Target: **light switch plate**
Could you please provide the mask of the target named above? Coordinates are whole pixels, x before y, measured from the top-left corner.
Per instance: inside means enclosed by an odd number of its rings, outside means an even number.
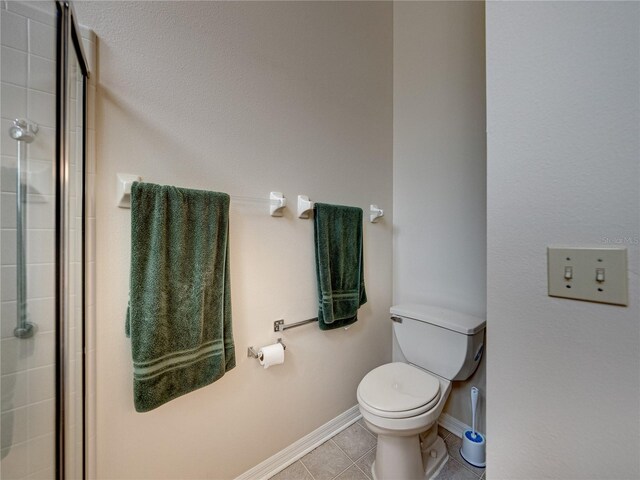
[[[627,249],[623,247],[595,248],[567,247],[548,247],[548,295],[551,296],[626,306],[628,302],[627,271]],[[596,277],[598,273],[605,276],[603,281],[598,281]]]

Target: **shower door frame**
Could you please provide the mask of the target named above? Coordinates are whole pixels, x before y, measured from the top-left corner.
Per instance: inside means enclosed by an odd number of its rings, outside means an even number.
[[[86,264],[86,238],[85,234],[86,214],[86,195],[87,83],[89,72],[75,13],[70,2],[55,0],[56,9],[56,128],[55,181],[55,345],[55,467],[57,480],[65,480],[66,454],[66,409],[67,393],[65,389],[67,382],[67,342],[66,333],[69,310],[67,300],[69,293],[69,277],[67,251],[69,218],[69,145],[68,122],[69,116],[68,79],[69,55],[75,55],[83,77],[82,88],[82,147],[79,154],[82,165],[81,282],[82,368],[82,438],[83,442],[82,465],[83,478],[87,478],[87,470],[86,379],[86,344],[85,340],[86,298],[85,290]]]

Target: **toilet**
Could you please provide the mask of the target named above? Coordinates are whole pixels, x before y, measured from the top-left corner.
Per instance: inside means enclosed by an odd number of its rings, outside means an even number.
[[[407,304],[392,307],[390,311],[394,334],[406,362],[393,362],[378,367],[368,373],[359,384],[357,394],[360,411],[368,428],[378,435],[376,456],[372,469],[373,480],[411,480],[431,478],[440,471],[448,459],[445,443],[437,433],[437,421],[451,390],[451,383],[468,379],[475,371],[481,359],[484,346],[485,319],[429,305]]]

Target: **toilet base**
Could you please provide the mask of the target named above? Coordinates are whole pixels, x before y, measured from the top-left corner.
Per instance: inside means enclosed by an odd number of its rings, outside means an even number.
[[[425,478],[430,479],[435,478],[446,464],[449,458],[445,442],[442,438],[438,436],[434,443],[430,446],[428,450],[422,452],[423,464],[425,468]],[[435,457],[433,456],[431,452],[435,452]]]
[[[375,461],[372,465],[371,470],[373,480],[418,480],[431,479],[438,475],[448,460],[448,455],[445,442],[442,438],[436,435],[434,441],[429,445],[423,445],[420,449],[420,435],[401,437],[379,435]]]

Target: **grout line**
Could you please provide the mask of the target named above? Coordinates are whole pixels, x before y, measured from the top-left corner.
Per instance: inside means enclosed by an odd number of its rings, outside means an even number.
[[[29,231],[38,231],[36,232],[47,231],[52,232],[56,230],[53,228],[30,228]],[[0,228],[0,231],[5,232],[15,233],[17,228],[13,227],[2,227],[4,228]]]
[[[22,50],[18,48],[11,46],[3,44],[0,46],[9,50],[22,53],[27,54],[30,53],[26,50]]]
[[[328,440],[333,443],[346,457],[351,463],[351,464],[355,464],[355,463],[347,453],[333,440],[333,438],[338,435],[333,435],[335,436]],[[351,465],[349,465],[349,466],[339,473],[333,477],[335,479],[351,467]],[[353,423],[357,423],[357,421]]]
[[[357,469],[361,471],[367,478],[371,478],[369,474],[368,474],[356,463],[355,465]]]
[[[303,456],[299,461],[303,467],[307,472],[313,480],[315,480],[315,478],[306,466],[302,461],[302,458],[304,458]]]
[[[55,59],[52,59],[32,52],[28,50],[22,50],[18,48],[3,44],[1,47],[17,52],[25,54],[28,56],[30,55],[34,57],[42,60],[46,60],[55,64]],[[5,83],[12,83],[5,80],[2,81]],[[23,85],[13,84],[14,85],[25,87]],[[28,38],[29,43],[30,38]],[[31,20],[33,19],[28,19]],[[40,23],[42,22],[37,22]]]
[[[376,446],[373,447],[354,461],[354,463],[359,461],[361,460],[372,451],[376,449],[377,447],[377,443],[376,441]]]
[[[377,437],[365,427],[360,424],[359,425],[359,421],[356,421],[355,424],[356,424],[367,433],[373,437],[376,441],[377,443]]]
[[[355,461],[348,455],[346,451],[344,451],[333,439],[335,436],[330,439],[330,441],[331,441],[335,444],[340,451],[342,451],[351,462],[355,463]]]
[[[371,472],[368,473],[363,470],[358,464],[357,462],[358,462],[364,458],[366,456],[377,448],[377,441],[375,446],[370,450],[363,455],[355,462],[354,462],[356,466],[367,478],[371,478]]]
[[[353,461],[349,466],[342,471],[337,474],[338,475],[334,476],[332,480],[338,479],[337,478],[348,470],[353,466],[356,464]],[[356,467],[357,469],[357,464]]]

